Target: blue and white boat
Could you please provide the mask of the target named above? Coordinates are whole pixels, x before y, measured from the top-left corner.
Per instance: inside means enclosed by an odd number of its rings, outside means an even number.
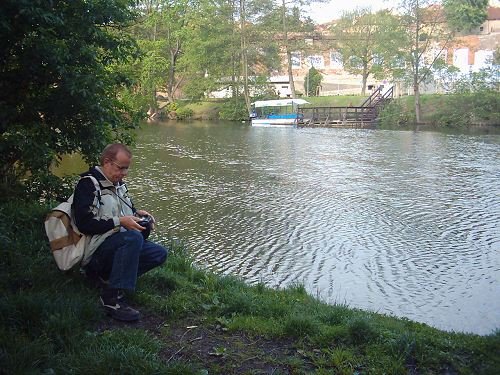
[[[270,127],[281,126],[295,126],[303,121],[303,117],[298,112],[299,105],[310,103],[303,99],[282,99],[280,100],[273,100],[257,101],[252,104],[252,111],[251,122],[252,126]]]

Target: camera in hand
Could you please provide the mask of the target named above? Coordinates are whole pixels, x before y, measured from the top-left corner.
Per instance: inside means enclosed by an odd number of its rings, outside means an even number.
[[[151,222],[152,220],[150,216],[138,216],[140,219],[140,221],[138,221],[138,224],[144,227],[148,227],[146,226],[151,225]]]
[[[140,219],[140,221],[136,222],[141,226],[145,228],[145,229],[141,231],[141,233],[143,236],[144,240],[145,240],[149,237],[151,230],[152,224],[152,220],[151,216],[138,216]]]

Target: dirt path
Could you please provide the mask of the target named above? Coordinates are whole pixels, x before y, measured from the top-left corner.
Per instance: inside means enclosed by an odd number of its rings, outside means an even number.
[[[210,324],[205,321],[194,318],[179,320],[169,320],[151,312],[143,311],[143,318],[137,323],[124,323],[115,321],[107,317],[100,322],[97,329],[99,332],[127,327],[146,330],[161,340],[165,346],[160,355],[166,364],[175,361],[194,365],[199,368],[208,370],[210,374],[293,374],[315,369],[312,364],[307,364],[307,359],[301,356],[291,340],[283,339],[273,340],[257,336],[252,336],[239,332],[230,332],[219,324]],[[297,371],[299,367],[301,371]]]

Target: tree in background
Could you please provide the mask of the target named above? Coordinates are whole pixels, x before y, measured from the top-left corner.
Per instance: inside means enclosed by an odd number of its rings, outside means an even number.
[[[368,78],[372,75],[376,77],[386,76],[385,61],[390,61],[396,56],[397,46],[403,41],[397,28],[398,19],[387,10],[372,13],[369,9],[358,9],[351,12],[344,13],[340,19],[329,29],[334,39],[332,46],[339,54],[345,70],[352,74],[358,75],[362,75],[362,95],[365,95]]]
[[[308,73],[305,78],[304,87],[307,96],[318,96],[319,93],[319,89],[323,78],[321,74],[318,70],[313,67],[311,67],[308,72]]]
[[[277,41],[263,37],[270,31],[266,26],[264,21],[268,12],[272,13],[275,6],[273,2],[268,0],[252,1],[240,0],[239,14],[240,28],[240,45],[241,67],[241,74],[243,81],[243,89],[245,104],[248,116],[250,116],[251,110],[250,76],[252,83],[252,95],[258,91],[258,86],[257,82],[261,74],[268,71],[278,61],[279,57],[277,53],[277,49],[273,49]]]
[[[177,74],[177,80],[182,83],[182,93],[188,98],[196,100],[203,98],[206,94],[226,86],[233,88],[233,95],[237,95],[236,80],[231,77],[236,77],[239,70],[238,64],[239,38],[237,31],[235,16],[237,9],[237,4],[233,1],[215,0],[217,1],[200,1],[199,6],[191,10],[187,26],[184,30],[185,38],[178,63]]]
[[[150,114],[154,116],[159,110],[156,100],[158,91],[165,93],[168,101],[172,101],[178,93],[189,99],[199,100],[211,92],[228,89],[236,102],[242,97],[249,112],[251,96],[261,91],[261,77],[270,76],[281,68],[280,50],[283,46],[282,36],[284,20],[287,26],[287,33],[291,30],[295,32],[303,31],[306,24],[309,31],[313,30],[312,22],[302,20],[298,8],[286,9],[285,19],[282,14],[283,8],[271,0],[203,0],[189,1],[143,0],[136,3],[136,9],[140,15],[137,23],[131,30],[133,37],[137,39],[144,57],[123,69],[134,76],[134,90],[121,93],[139,108],[148,109]],[[292,42],[287,44],[295,49],[300,49],[299,43]]]
[[[136,22],[129,30],[132,37],[136,39],[142,53],[141,59],[137,59],[125,68],[135,78],[132,92],[127,92],[133,103],[143,111],[147,111],[150,118],[155,118],[159,111],[157,99],[160,91],[168,102],[173,102],[180,82],[176,76],[178,61],[181,55],[182,47],[186,40],[187,34],[185,30],[188,20],[190,10],[194,6],[192,2],[189,3],[185,0],[168,1],[164,0],[142,0],[136,2],[134,8],[138,15]]]
[[[282,25],[281,32],[283,37],[282,46],[285,52],[286,61],[286,65],[292,98],[296,98],[295,85],[293,78],[292,65],[292,52],[301,49],[297,44],[292,42],[289,37],[290,33],[303,32],[310,28],[310,32],[313,29],[309,27],[312,25],[310,18],[304,22],[300,21],[301,8],[314,2],[323,2],[323,0],[288,0],[290,1],[281,0],[281,21]],[[288,8],[288,5],[292,5],[291,9]]]
[[[451,28],[456,31],[466,30],[470,30],[481,25],[486,20],[487,16],[488,0],[443,0],[443,6],[447,21]]]
[[[138,55],[136,45],[123,30],[135,18],[124,0],[62,0],[31,2],[4,0],[0,6],[0,195],[5,198],[15,192],[15,187],[23,183],[35,194],[41,194],[48,184],[58,182],[48,169],[64,154],[79,152],[88,163],[93,163],[104,146],[112,141],[131,142],[130,130],[136,126],[138,119],[116,96],[117,89],[128,85],[127,77],[112,68],[115,64],[121,64]]]
[[[433,70],[437,65],[441,65],[443,54],[450,46],[453,38],[453,34],[448,27],[441,7],[437,6],[430,0],[402,0],[399,7],[400,15],[399,33],[402,37],[402,41],[397,49],[397,58],[393,59],[390,67],[394,77],[400,77],[413,86],[415,114],[417,123],[421,121],[420,85],[431,78]]]
[[[278,43],[275,39],[276,33],[275,23],[270,20],[275,13],[276,6],[272,0],[246,1],[203,2],[191,20],[188,29],[192,31],[190,39],[184,46],[182,56],[182,62],[187,74],[186,84],[182,91],[192,98],[201,98],[209,92],[225,89],[229,89],[236,106],[239,106],[238,101],[243,98],[248,111],[251,98],[258,90],[260,77],[264,75],[270,75],[271,71],[279,69],[280,64]]]
[[[201,98],[209,92],[225,89],[230,89],[235,106],[239,108],[239,100],[243,99],[248,113],[252,96],[264,94],[263,85],[263,77],[268,77],[278,72],[282,64],[280,53],[283,46],[283,23],[282,6],[277,6],[273,0],[258,0],[254,1],[242,0],[232,1],[204,1],[191,19],[188,28],[193,33],[184,46],[181,59],[187,75],[186,84],[183,88],[183,92],[192,98]],[[297,9],[286,9],[285,19],[288,29],[296,31],[313,30],[312,23],[307,20],[302,20]],[[290,43],[294,48],[298,48],[297,43]]]
[[[395,77],[400,76],[413,86],[416,121],[421,122],[420,85],[432,78],[435,69],[442,69],[445,64],[444,57],[445,52],[452,44],[455,32],[472,28],[482,23],[486,17],[487,1],[479,0],[443,0],[443,7],[431,0],[401,0],[399,5],[400,17],[400,24],[399,33],[404,39],[398,50],[399,57],[393,60],[392,72]]]

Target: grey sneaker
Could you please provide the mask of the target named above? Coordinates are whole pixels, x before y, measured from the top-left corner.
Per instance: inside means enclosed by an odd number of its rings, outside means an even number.
[[[103,291],[100,297],[101,302],[103,307],[108,315],[117,320],[122,321],[134,321],[139,320],[141,316],[140,312],[132,308],[127,304],[123,295],[116,289],[112,289],[108,288]]]

